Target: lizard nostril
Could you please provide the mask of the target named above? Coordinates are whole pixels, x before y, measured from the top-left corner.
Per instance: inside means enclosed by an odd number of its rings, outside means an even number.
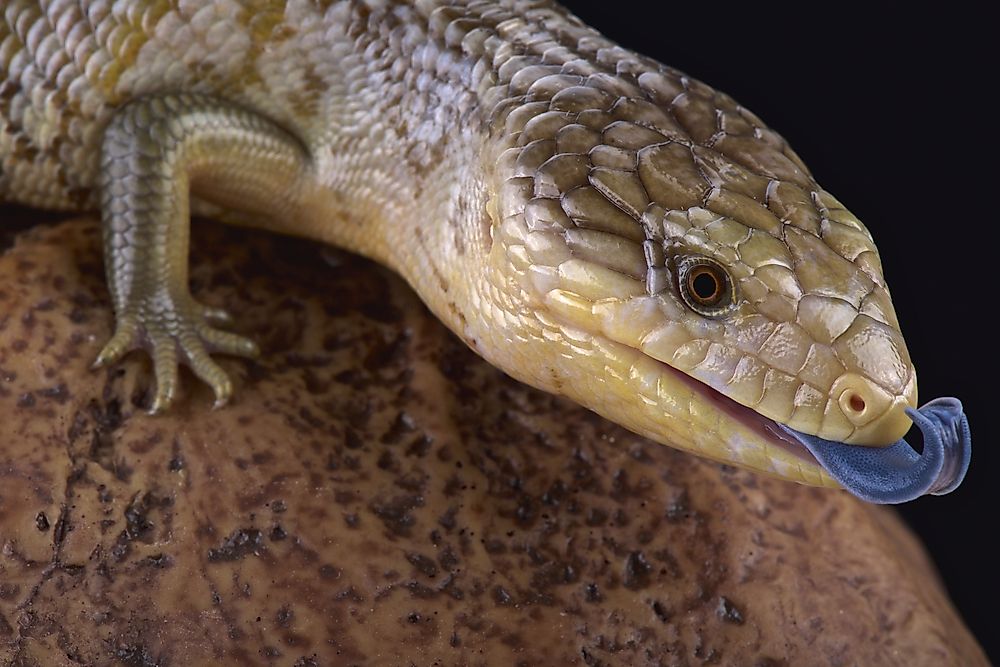
[[[841,414],[856,428],[864,427],[890,407],[891,398],[887,393],[883,396],[866,380],[855,375],[843,377],[841,386],[836,395]]]
[[[862,375],[848,372],[839,377],[832,388],[831,397],[833,404],[827,412],[831,416],[830,424],[848,431],[838,440],[851,444],[881,446],[896,443],[912,424],[904,409],[914,401],[908,395],[916,393],[907,389],[907,394],[895,396]]]

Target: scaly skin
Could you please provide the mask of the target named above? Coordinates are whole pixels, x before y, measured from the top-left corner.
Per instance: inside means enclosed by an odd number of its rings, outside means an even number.
[[[53,0],[43,3],[5,2],[0,20],[0,199],[59,209],[103,211],[106,261],[118,327],[98,360],[108,364],[137,346],[152,353],[158,382],[152,409],[165,409],[175,397],[177,363],[188,363],[224,404],[233,388],[209,353],[255,354],[254,343],[214,328],[228,316],[195,303],[186,286],[189,210],[337,245],[372,257],[401,273],[439,317],[481,355],[522,381],[568,397],[659,442],[804,483],[835,485],[813,460],[777,446],[704,385],[767,417],[823,439],[882,446],[899,439],[911,425],[902,408],[916,403],[916,382],[871,236],[860,222],[817,183],[783,139],[722,92],[610,42],[551,2],[345,2]],[[690,258],[711,258],[729,275],[733,303],[713,313],[698,313],[680,291]]]

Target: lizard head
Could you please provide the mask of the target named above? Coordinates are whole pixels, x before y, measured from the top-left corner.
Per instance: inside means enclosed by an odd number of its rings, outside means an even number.
[[[497,164],[505,181],[497,198],[500,247],[524,288],[537,297],[556,357],[585,356],[590,380],[582,383],[564,363],[559,391],[638,432],[677,447],[805,483],[846,486],[864,498],[863,485],[897,486],[881,462],[870,462],[873,449],[884,448],[892,458],[910,425],[917,398],[916,374],[901,333],[872,234],[845,206],[820,187],[786,141],[730,98],[676,71],[656,65],[633,77],[557,73],[521,82],[524,103],[504,119],[510,145]],[[855,489],[835,469],[863,450],[863,479]],[[833,464],[811,450],[814,442],[836,445]],[[943,489],[939,466],[922,492]],[[875,490],[867,499],[887,499]]]

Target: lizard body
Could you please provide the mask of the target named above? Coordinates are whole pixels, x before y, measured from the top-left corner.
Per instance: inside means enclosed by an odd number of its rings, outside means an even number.
[[[916,380],[868,228],[819,185],[781,136],[722,92],[612,42],[548,0],[368,2],[134,0],[129,1],[6,2],[0,22],[0,199],[65,210],[102,210],[107,273],[118,325],[97,360],[109,364],[137,346],[150,351],[158,380],[152,410],[166,409],[176,396],[178,363],[185,363],[214,388],[218,405],[228,401],[233,386],[211,353],[257,354],[253,342],[218,328],[229,315],[196,303],[187,287],[188,226],[191,211],[332,244],[372,257],[403,275],[438,317],[481,355],[521,381],[571,398],[643,435],[699,454],[813,485],[843,484],[872,501],[951,489],[964,474],[969,455],[949,452],[968,433],[959,407],[927,412],[958,435],[945,437],[936,463],[919,457],[903,466],[916,480],[883,482],[884,463],[914,419],[932,432],[937,425],[915,416]],[[833,470],[845,463],[861,480]]]

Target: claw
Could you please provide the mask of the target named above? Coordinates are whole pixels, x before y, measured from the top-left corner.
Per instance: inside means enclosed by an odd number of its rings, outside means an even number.
[[[172,395],[166,397],[162,395],[158,391],[147,412],[150,415],[154,415],[163,414],[168,409],[171,404],[173,399]]]
[[[215,396],[215,400],[213,404],[213,409],[218,409],[227,405],[232,395],[233,389],[232,383],[228,376],[223,372],[222,377],[216,382],[208,383],[212,386]]]
[[[227,405],[231,396],[232,389],[231,388],[231,384],[227,382],[227,386],[221,394],[217,389],[216,392],[216,399],[213,404],[213,410],[221,409]]]
[[[118,325],[114,334],[103,347],[91,365],[91,369],[97,369],[111,364],[122,358],[133,346],[137,327],[130,318],[123,318]]]

